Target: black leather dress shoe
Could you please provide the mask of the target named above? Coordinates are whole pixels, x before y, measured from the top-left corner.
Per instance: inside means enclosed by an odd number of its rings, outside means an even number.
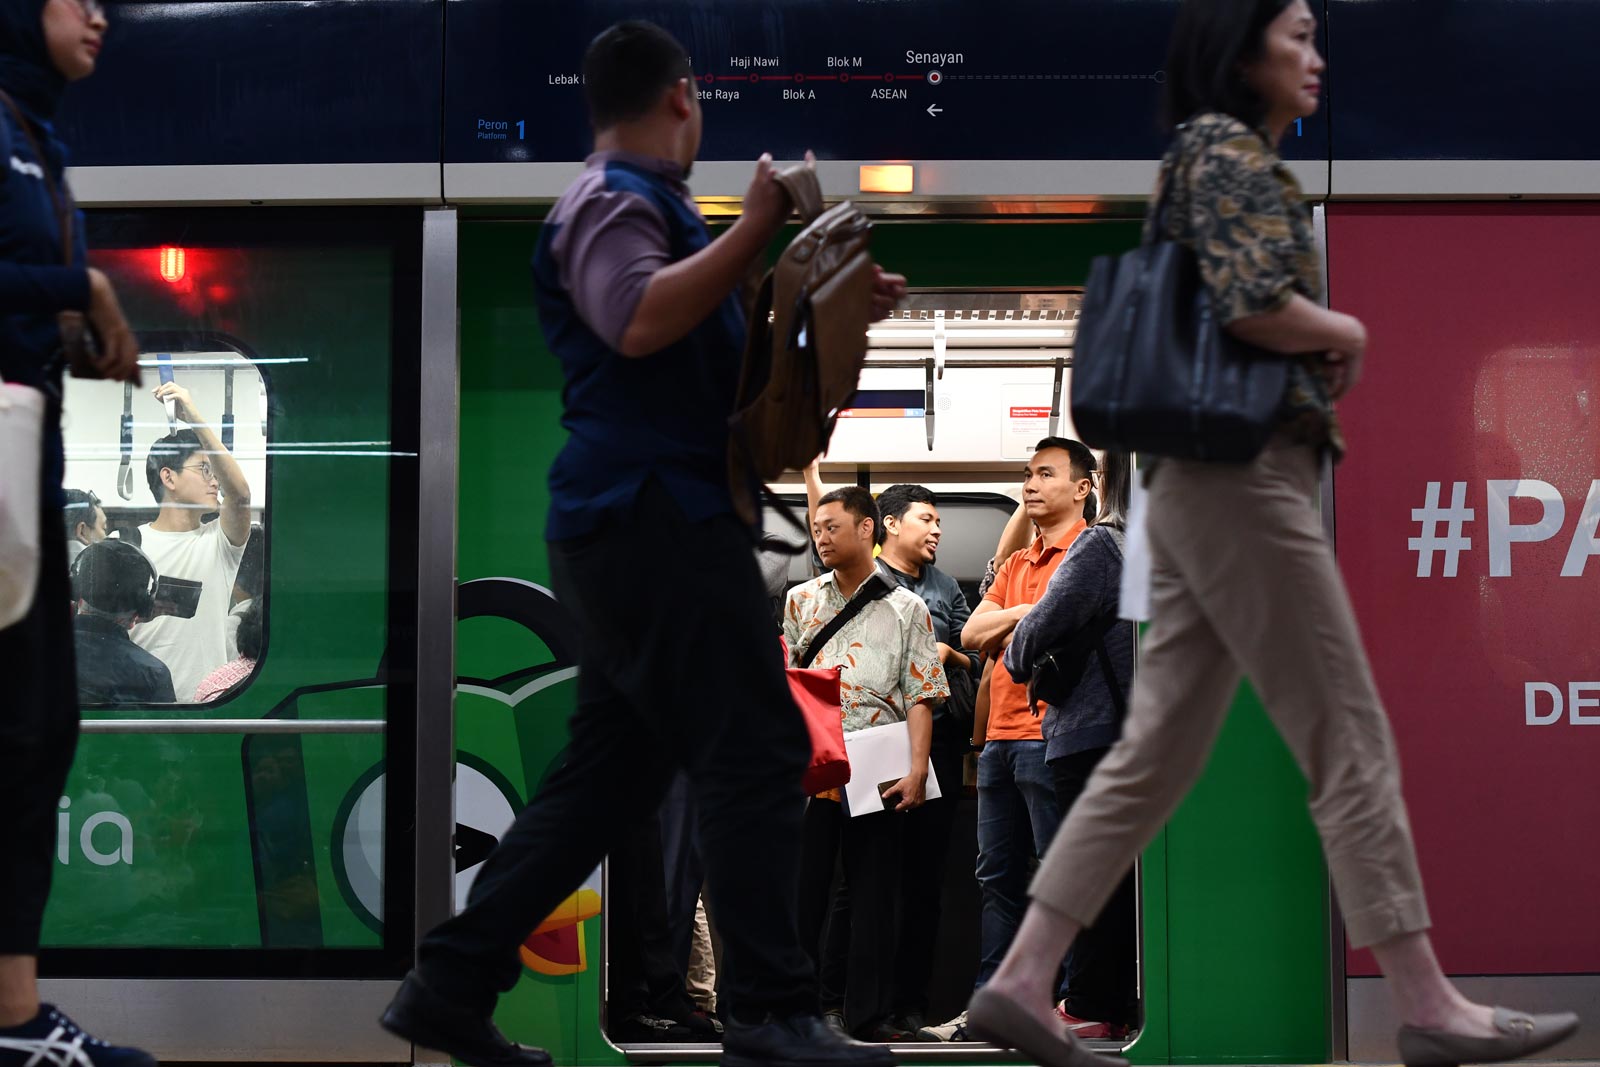
[[[417,1045],[446,1052],[472,1067],[550,1067],[552,1059],[545,1050],[510,1042],[488,1018],[446,1000],[424,984],[414,972],[408,975],[395,997],[381,1017],[380,1023],[386,1030]]]
[[[759,1025],[738,1024],[730,1018],[724,1020],[722,1067],[893,1067],[897,1062],[888,1048],[856,1041],[833,1030],[817,1015],[800,1015],[784,1019],[771,1019]]]
[[[607,1028],[607,1036],[617,1044],[676,1043],[701,1040],[690,1027],[675,1020],[646,1013],[639,1013],[630,1016]]]

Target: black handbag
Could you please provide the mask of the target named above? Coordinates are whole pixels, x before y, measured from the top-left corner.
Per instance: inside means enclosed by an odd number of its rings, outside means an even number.
[[[1073,359],[1070,399],[1072,421],[1081,439],[1092,447],[1197,460],[1246,463],[1256,457],[1276,428],[1289,374],[1289,359],[1238,341],[1220,327],[1193,252],[1166,237],[1166,212],[1175,170],[1162,185],[1148,239],[1135,251],[1093,259],[1082,306]]]
[[[1091,654],[1097,658],[1119,721],[1126,715],[1126,698],[1119,683],[1104,640],[1121,620],[1114,609],[1096,617],[1070,636],[1066,642],[1041,653],[1032,666],[1032,673],[1027,683],[1029,705],[1037,715],[1037,702],[1059,707],[1065,704],[1081,682],[1086,672]]]

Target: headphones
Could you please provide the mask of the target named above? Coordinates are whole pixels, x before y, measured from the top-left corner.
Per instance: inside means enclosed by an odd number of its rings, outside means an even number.
[[[83,549],[72,564],[70,575],[75,596],[99,611],[115,615],[132,612],[147,620],[153,616],[158,575],[154,565],[138,546],[116,538],[108,538]]]

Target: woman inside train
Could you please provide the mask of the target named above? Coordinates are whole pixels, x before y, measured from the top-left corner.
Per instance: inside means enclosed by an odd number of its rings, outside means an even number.
[[[1575,1014],[1536,1015],[1473,1003],[1443,974],[1429,938],[1430,921],[1399,777],[1396,750],[1344,586],[1316,509],[1322,458],[1344,450],[1333,404],[1359,381],[1368,334],[1358,319],[1321,306],[1322,281],[1309,211],[1276,146],[1295,121],[1317,111],[1325,65],[1316,45],[1317,23],[1305,0],[1184,0],[1176,21],[1166,71],[1168,117],[1176,126],[1154,203],[1169,195],[1164,236],[1192,249],[1219,319],[1233,336],[1291,361],[1279,430],[1256,460],[1241,466],[1164,458],[1149,479],[1148,530],[1153,563],[1150,625],[1123,735],[1098,767],[1062,825],[1032,884],[1027,915],[999,971],[969,1002],[968,1030],[1054,1067],[1100,1061],[1056,1017],[1050,995],[1059,964],[1082,930],[1095,922],[1138,854],[1171,815],[1201,772],[1241,676],[1249,677],[1309,781],[1311,813],[1321,836],[1351,945],[1371,949],[1389,982],[1401,1022],[1398,1051],[1408,1067],[1503,1061],[1548,1049],[1577,1031]]]

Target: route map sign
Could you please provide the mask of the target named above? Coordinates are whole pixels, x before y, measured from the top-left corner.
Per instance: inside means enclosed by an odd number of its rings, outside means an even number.
[[[679,2],[620,0],[564,5],[527,4],[521,0],[455,0],[447,26],[445,157],[447,162],[569,162],[583,159],[590,149],[580,70],[584,46],[598,31],[623,18],[650,18],[677,36],[690,51],[705,118],[702,160],[744,160],[769,150],[778,159],[797,158],[809,147],[822,159],[1075,160],[1158,159],[1167,141],[1160,119],[1166,49],[1177,0],[750,0]],[[1328,129],[1320,113],[1285,139],[1286,159],[1326,158]]]

